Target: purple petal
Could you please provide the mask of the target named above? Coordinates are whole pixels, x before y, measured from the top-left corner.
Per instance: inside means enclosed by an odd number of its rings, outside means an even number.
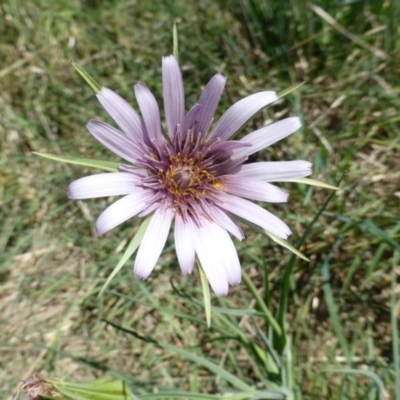
[[[301,127],[300,119],[296,117],[291,117],[274,123],[249,134],[240,140],[241,143],[246,143],[251,144],[251,147],[238,149],[235,153],[235,157],[238,156],[250,155],[269,146],[290,135],[296,131]]]
[[[121,129],[124,132],[133,140],[143,139],[143,135],[140,118],[136,111],[121,97],[110,89],[102,88],[100,92],[96,96],[104,108]]]
[[[242,143],[239,141],[229,140],[231,141],[216,141],[208,148],[206,153],[207,157],[220,158],[233,153],[236,159],[240,157],[236,157],[237,152],[241,149],[246,148],[250,148],[252,144],[246,143]]]
[[[107,173],[92,175],[76,180],[69,185],[68,190],[68,196],[72,199],[84,199],[124,195],[130,194],[136,190],[135,183],[139,179],[131,173],[119,172],[115,173]]]
[[[211,124],[225,86],[226,78],[220,74],[216,74],[208,83],[202,93],[198,102],[202,107],[199,116],[197,131],[204,135],[208,130]]]
[[[276,216],[259,206],[245,199],[222,192],[220,192],[218,197],[222,202],[218,205],[222,208],[272,233],[281,238],[286,239],[291,233],[291,232],[288,226]]]
[[[240,284],[241,276],[240,264],[236,250],[227,232],[218,225],[203,218],[201,222],[201,226],[196,229],[195,249],[202,267],[213,290],[219,296],[228,294],[229,284],[234,285]]]
[[[269,183],[264,182],[260,180],[236,175],[228,175],[221,178],[222,184],[226,186],[225,191],[231,194],[255,200],[276,203],[287,202],[288,194],[281,189]]]
[[[134,192],[118,200],[108,207],[99,217],[96,222],[96,231],[99,236],[107,232],[122,223],[134,216],[144,209],[147,205],[147,202],[151,200],[154,195],[151,191],[136,187]]]
[[[172,56],[168,57],[163,57],[162,62],[162,71],[163,91],[165,115],[168,130],[168,134],[171,138],[174,136],[177,125],[183,121],[185,105],[184,96],[184,92],[182,76],[177,60]]]
[[[184,137],[185,136],[188,129],[193,129],[194,125],[198,123],[199,116],[198,118],[198,116],[201,109],[201,107],[199,104],[195,104],[189,111],[184,118],[181,125],[181,131]]]
[[[151,219],[145,233],[136,257],[134,267],[134,274],[141,279],[146,279],[153,270],[166,242],[170,228],[174,213],[170,208],[162,210],[161,208],[158,208]]]
[[[212,130],[209,136],[210,140],[218,137],[222,140],[227,140],[235,133],[257,112],[271,103],[277,100],[276,92],[266,91],[253,94],[239,101],[230,107],[222,116]]]
[[[134,86],[135,95],[140,108],[141,112],[148,135],[150,139],[154,139],[158,142],[160,141],[164,141],[161,128],[161,122],[159,110],[156,100],[150,90],[143,83],[139,83]]]
[[[103,122],[95,120],[91,120],[86,126],[89,131],[98,141],[115,154],[126,160],[135,164],[136,158],[141,155],[132,141],[128,139],[128,137],[118,130],[107,124]]]
[[[178,259],[181,269],[184,274],[188,274],[192,273],[193,268],[195,260],[194,238],[196,226],[194,224],[191,218],[187,218],[186,222],[177,212],[175,219],[175,246]]]
[[[294,179],[301,178],[308,176],[312,173],[312,164],[306,161],[300,160],[295,160],[293,161],[265,162],[253,163],[242,165],[237,173],[238,176],[245,178],[251,177],[249,178],[259,179],[268,182],[274,182],[289,179]]]
[[[229,216],[228,216],[226,212],[216,207],[213,207],[213,209],[211,213],[211,219],[215,222],[222,228],[230,233],[234,236],[239,240],[243,240],[244,236],[244,235],[241,229],[237,223]]]

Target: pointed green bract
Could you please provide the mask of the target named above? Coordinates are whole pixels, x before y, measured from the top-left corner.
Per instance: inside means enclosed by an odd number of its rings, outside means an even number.
[[[294,85],[278,93],[277,94],[278,98],[281,98],[291,93],[299,88],[305,84],[305,82],[302,82],[302,83]]]
[[[283,179],[279,181],[282,182],[286,182],[301,183],[322,188],[334,190],[338,190],[339,188],[328,184],[318,180],[307,178],[299,178],[297,179]]]
[[[204,302],[206,317],[207,327],[210,328],[211,324],[211,298],[210,294],[209,283],[205,274],[199,262],[197,262],[200,274],[201,282],[203,293]]]
[[[101,89],[101,85],[97,83],[95,79],[86,71],[81,67],[79,65],[72,61],[71,63],[72,65],[83,78],[89,86],[93,89],[95,93],[98,93]]]
[[[174,21],[173,28],[173,55],[177,61],[179,60],[178,45],[178,37],[177,26],[176,21]]]
[[[271,233],[267,231],[264,231],[265,234],[269,237],[275,242],[283,247],[284,247],[289,250],[298,257],[306,261],[309,261],[309,259],[307,258],[299,251],[292,246],[286,241]]]
[[[97,168],[105,171],[114,172],[118,172],[119,163],[97,160],[82,158],[78,158],[67,156],[63,156],[46,153],[33,152],[32,154],[38,155],[38,156],[60,162],[89,167]]]
[[[111,281],[126,263],[136,250],[139,246],[143,238],[148,225],[152,217],[150,216],[143,221],[139,228],[139,229],[128,246],[119,262],[107,279],[100,292],[99,295],[100,297],[106,288]]]

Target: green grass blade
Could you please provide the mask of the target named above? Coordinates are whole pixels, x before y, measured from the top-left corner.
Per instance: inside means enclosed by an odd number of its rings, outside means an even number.
[[[49,159],[54,161],[66,163],[83,166],[97,168],[105,171],[114,172],[118,172],[119,163],[97,160],[82,158],[78,158],[67,156],[63,156],[46,153],[33,152],[32,154],[38,155],[38,156]]]
[[[367,231],[378,237],[384,242],[385,242],[395,249],[395,250],[400,251],[400,244],[395,240],[391,237],[386,232],[381,229],[370,219],[364,219],[359,225],[359,226],[363,231]]]
[[[86,71],[76,63],[72,61],[71,63],[72,65],[83,78],[89,86],[93,89],[95,93],[98,93],[101,89],[101,85],[97,83],[95,79]]]
[[[371,371],[358,369],[346,368],[340,368],[336,369],[327,369],[326,372],[340,373],[344,374],[355,375],[361,375],[366,377],[372,380],[376,385],[379,391],[379,399],[383,399],[384,397],[383,398],[385,391],[384,385],[382,381],[379,377],[378,375]]]
[[[151,215],[143,221],[139,228],[139,229],[128,246],[119,262],[107,279],[99,294],[100,297],[108,285],[111,281],[121,269],[133,254],[139,246],[142,240],[148,225],[151,219]]]
[[[277,315],[277,320],[280,326],[284,327],[290,286],[290,280],[295,263],[296,259],[297,258],[292,255],[285,268],[284,276],[282,282]],[[325,202],[322,206],[318,211],[311,222],[309,223],[297,245],[297,247],[301,247],[310,233],[313,226],[333,198],[336,192],[332,192],[328,197]],[[283,342],[279,338],[274,338],[274,343],[275,349],[279,349],[279,353],[282,352],[286,343],[286,338],[283,338]],[[340,182],[342,178],[338,181]]]
[[[216,364],[203,357],[196,354],[169,344],[158,344],[162,347],[180,356],[197,364],[206,368],[214,374],[219,376],[234,387],[240,390],[250,393],[254,393],[255,391],[252,387],[226,370],[222,368]]]
[[[396,271],[396,267],[399,261],[399,253],[397,253],[393,260],[392,274],[391,285],[391,315],[392,337],[393,360],[394,366],[395,374],[395,392],[396,400],[400,400],[400,355],[399,342],[398,321],[397,312],[399,304],[396,294],[397,276]]]
[[[323,284],[323,288],[325,299],[330,316],[332,325],[337,337],[339,343],[348,361],[350,360],[350,354],[347,341],[345,337],[343,329],[339,319],[337,307],[335,303],[333,295],[330,284],[329,264],[334,252],[341,242],[341,240],[338,240],[332,250],[328,255],[325,260],[321,268],[321,273]]]
[[[103,321],[119,330],[124,332],[138,339],[155,345],[161,347],[197,364],[206,368],[214,374],[219,376],[237,389],[246,392],[255,393],[254,389],[246,383],[221,367],[205,358],[194,353],[167,343],[156,342],[151,337],[145,337],[130,329],[118,325],[106,320]]]
[[[281,327],[273,316],[271,312],[263,301],[262,297],[257,290],[252,281],[244,270],[242,270],[242,274],[243,280],[246,285],[250,291],[254,299],[262,312],[263,312],[265,320],[267,321],[278,336],[282,336],[282,331]]]

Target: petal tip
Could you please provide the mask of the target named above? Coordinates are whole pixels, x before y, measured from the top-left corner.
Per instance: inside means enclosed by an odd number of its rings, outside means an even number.
[[[217,288],[213,288],[214,293],[219,297],[222,297],[227,295],[229,291],[229,289],[223,289]]]
[[[139,279],[143,281],[147,279],[149,276],[152,270],[148,271],[147,268],[139,268],[136,264],[134,267],[134,276]]]

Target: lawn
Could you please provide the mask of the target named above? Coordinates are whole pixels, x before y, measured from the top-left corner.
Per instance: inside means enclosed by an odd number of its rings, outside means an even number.
[[[195,398],[195,394],[222,396],[250,390],[278,390],[279,397],[241,397],[246,398],[290,398],[279,391],[284,386],[298,399],[400,399],[399,309],[400,151],[400,52],[399,8],[395,1],[295,1],[284,3],[273,0],[165,0],[155,1],[133,0],[1,0],[0,5],[0,225],[0,398],[12,399],[24,379],[54,377],[68,381],[85,382],[104,377],[124,380],[139,399],[171,391],[162,398]],[[288,241],[310,260],[304,261],[258,232],[244,226],[245,240],[235,242],[244,274],[242,283],[231,289],[226,297],[212,296],[212,327],[207,329],[199,271],[184,277],[177,262],[172,232],[153,273],[145,282],[133,277],[133,255],[100,297],[100,291],[141,224],[137,217],[98,238],[93,227],[97,217],[115,198],[74,201],[67,198],[67,186],[75,179],[98,172],[92,168],[55,162],[32,154],[38,152],[119,162],[119,158],[102,147],[84,127],[91,118],[113,123],[70,61],[78,63],[101,85],[116,91],[138,110],[132,86],[143,81],[156,96],[162,111],[161,58],[172,53],[172,26],[176,20],[179,35],[179,60],[184,80],[187,110],[194,105],[209,79],[218,72],[227,77],[227,84],[216,114],[216,121],[230,105],[244,97],[263,90],[281,91],[304,82],[301,87],[259,113],[238,133],[237,138],[279,119],[297,115],[303,120],[300,131],[256,154],[256,161],[307,160],[313,163],[313,178],[339,188],[335,190],[287,182],[279,185],[290,194],[288,204],[262,204],[288,224],[293,233]],[[277,342],[266,314],[269,310],[284,325],[286,348]],[[271,361],[277,353],[286,375],[284,382]],[[286,293],[287,311],[279,316],[282,294]]]

